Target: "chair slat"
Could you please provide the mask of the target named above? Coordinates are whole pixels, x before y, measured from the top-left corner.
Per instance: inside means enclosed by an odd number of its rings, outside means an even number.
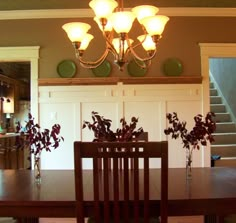
[[[94,158],[93,161],[93,183],[94,199],[94,208],[95,212],[94,217],[97,223],[100,223],[100,214],[99,197],[99,188],[100,190],[99,183],[99,171],[101,160],[96,158]]]
[[[84,222],[83,199],[83,185],[82,168],[82,159],[75,159],[75,161],[74,165],[76,166],[75,171],[75,176],[81,176],[79,177],[75,177],[75,184],[77,189],[75,190],[76,194],[75,194],[77,202],[76,208],[77,216],[77,223],[82,223]],[[74,156],[76,157],[80,157],[81,156],[80,152],[82,151],[78,150],[73,151],[75,152]]]
[[[124,184],[123,188],[124,198],[124,222],[127,223],[129,222],[129,171],[128,173],[129,162],[128,157],[124,157],[123,160],[124,170],[123,168],[124,176]]]
[[[104,177],[103,175],[104,180],[103,185],[104,183],[103,189],[104,187],[104,192],[103,190],[104,196],[104,223],[110,223],[110,214],[109,197],[109,173],[108,175],[109,165],[110,163],[108,158],[106,156],[104,159],[103,157],[103,161]]]
[[[114,223],[120,223],[120,219],[119,202],[119,182],[118,165],[118,158],[114,158],[113,161],[113,188],[114,192],[113,190],[114,202]]]
[[[166,207],[168,206],[168,152],[165,152],[163,149],[161,156],[162,157],[161,162],[161,218],[162,222],[163,222],[167,223],[168,219],[168,211]]]
[[[150,159],[146,158],[144,160],[144,183],[145,181],[144,186],[144,214],[143,212],[144,216],[144,222],[148,222],[149,216],[149,206],[148,208],[149,202],[149,160]]]
[[[133,158],[134,164],[133,170],[134,174],[133,173],[134,181],[133,179],[134,183],[133,182],[134,189],[133,187],[134,195],[134,222],[138,222],[139,220],[139,214],[140,216],[139,211],[139,166],[138,162],[139,162],[138,158]],[[135,152],[137,152],[137,149],[139,148],[135,148]]]

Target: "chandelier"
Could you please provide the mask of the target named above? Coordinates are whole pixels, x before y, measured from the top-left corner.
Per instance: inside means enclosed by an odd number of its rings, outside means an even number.
[[[124,10],[123,4],[123,0],[116,1],[114,0],[93,0],[88,4],[93,10],[95,14],[94,20],[98,25],[103,34],[106,44],[106,49],[99,59],[95,61],[84,61],[83,58],[84,53],[93,37],[88,31],[91,27],[89,24],[80,22],[73,22],[64,24],[62,27],[67,34],[74,47],[76,56],[82,66],[86,68],[96,68],[105,60],[109,53],[113,54],[115,64],[117,64],[120,70],[123,70],[124,64],[128,63],[128,57],[132,56],[137,65],[142,68],[146,68],[151,64],[151,60],[155,57],[157,49],[157,44],[164,30],[165,26],[169,19],[167,16],[161,15],[156,15],[159,10],[157,7],[150,5],[143,5],[137,6],[128,11]],[[136,17],[143,31],[143,35],[137,37],[138,40],[136,44],[132,39],[129,38],[129,32]],[[141,57],[136,51],[139,46],[143,46],[145,55]]]

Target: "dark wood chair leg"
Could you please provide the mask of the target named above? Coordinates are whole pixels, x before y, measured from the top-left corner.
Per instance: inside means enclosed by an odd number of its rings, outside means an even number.
[[[209,215],[208,215],[204,217],[204,223],[224,223],[224,216]]]

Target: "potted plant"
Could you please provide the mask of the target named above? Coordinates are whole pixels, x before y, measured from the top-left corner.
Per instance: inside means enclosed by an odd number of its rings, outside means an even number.
[[[215,132],[216,128],[216,124],[213,118],[216,115],[212,112],[208,112],[204,118],[201,114],[199,114],[194,117],[194,121],[195,123],[192,129],[188,130],[186,126],[187,125],[186,121],[180,121],[176,112],[171,113],[167,113],[166,117],[170,126],[165,129],[164,132],[166,135],[170,135],[174,139],[181,138],[183,144],[183,148],[187,149],[186,150],[186,161],[187,177],[191,177],[192,154],[194,149],[200,150],[200,145],[205,146],[207,145],[207,142],[211,143],[215,140],[212,134]]]
[[[137,125],[138,121],[138,118],[134,117],[131,118],[131,121],[129,125],[126,121],[125,118],[120,118],[121,128],[117,128],[115,132],[114,133],[111,129],[111,120],[99,115],[98,112],[93,111],[92,114],[92,122],[86,121],[84,121],[83,125],[83,129],[87,127],[88,128],[94,132],[94,137],[93,141],[96,142],[109,141],[107,142],[116,141],[123,142],[127,141],[131,141],[140,136],[143,132],[143,128],[141,127],[136,130]]]
[[[43,129],[42,131],[40,125],[34,122],[34,120],[33,116],[29,113],[28,115],[28,119],[24,127],[21,126],[20,122],[17,122],[16,128],[16,132],[21,134],[20,135],[17,139],[17,146],[22,148],[22,147],[26,145],[29,146],[30,154],[34,154],[34,159],[35,179],[38,181],[42,180],[41,179],[40,166],[40,156],[42,151],[44,150],[50,153],[51,149],[55,149],[58,148],[61,141],[64,141],[64,137],[60,136],[61,126],[58,124],[54,124],[51,128],[51,130],[47,129]]]

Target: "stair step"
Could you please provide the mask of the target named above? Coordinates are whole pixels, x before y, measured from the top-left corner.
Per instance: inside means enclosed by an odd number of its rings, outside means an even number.
[[[236,144],[236,133],[214,133],[213,136],[214,136],[214,140],[216,140],[211,144],[214,145],[230,144]]]
[[[225,167],[226,166],[231,167],[235,167],[236,165],[236,157],[232,157],[231,159],[225,159],[223,158],[215,161],[214,164],[215,167],[223,167],[221,166]],[[234,222],[236,221],[231,221]]]
[[[229,113],[215,113],[215,117],[213,117],[213,121],[214,119],[217,123],[226,122],[231,122],[231,118]]]
[[[214,88],[214,83],[212,82],[210,82],[210,89]]]
[[[214,132],[219,133],[223,133],[232,132],[236,132],[236,127],[235,123],[231,122],[223,122],[221,123],[216,123],[216,131]]]
[[[16,223],[16,220],[10,217],[0,217],[0,223]]]
[[[226,112],[226,109],[224,104],[211,104],[210,107],[210,111],[214,112],[215,113],[222,113]]]
[[[214,161],[214,166],[236,166],[236,124],[231,121],[231,117],[229,113],[228,113],[224,104],[222,104],[222,99],[218,94],[218,92],[214,85],[214,83],[210,81],[210,111],[214,112],[216,116],[212,118],[216,121],[216,131],[213,135],[215,140],[211,145],[211,154],[214,155],[218,155],[222,158],[219,159]]]
[[[220,96],[210,96],[210,104],[222,104],[222,100]]]
[[[236,157],[236,144],[224,144],[220,145],[211,145],[211,154],[214,155],[220,155],[222,157]]]
[[[210,89],[210,96],[218,96],[218,94],[217,89]]]

